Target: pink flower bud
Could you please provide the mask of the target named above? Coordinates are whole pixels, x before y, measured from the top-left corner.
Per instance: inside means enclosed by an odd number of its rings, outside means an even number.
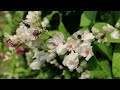
[[[24,54],[24,50],[23,50],[20,48],[18,48],[16,52],[17,55],[23,55]]]
[[[13,45],[9,40],[6,44],[6,46],[11,47],[13,47]]]
[[[0,52],[0,56],[3,58],[4,58],[8,55],[6,54],[4,54],[1,50]]]

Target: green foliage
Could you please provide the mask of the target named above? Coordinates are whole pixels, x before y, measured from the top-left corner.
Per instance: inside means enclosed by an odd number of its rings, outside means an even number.
[[[107,44],[102,44],[96,43],[94,44],[96,48],[96,50],[97,50],[102,54],[108,58],[110,60],[112,60],[112,47],[110,46],[105,45]]]
[[[91,80],[92,78],[97,79],[112,79],[111,70],[110,65],[108,61],[108,60],[102,58],[96,59],[98,58],[95,57],[91,58],[90,62],[88,64],[88,70],[90,70],[90,74],[91,72],[90,76]]]
[[[84,11],[82,15],[81,14],[80,26],[85,27],[87,27],[95,23],[95,20],[97,11]]]
[[[115,49],[113,53],[112,65],[112,69],[113,75],[115,78],[119,78],[120,76],[120,44],[116,44],[115,47]]]

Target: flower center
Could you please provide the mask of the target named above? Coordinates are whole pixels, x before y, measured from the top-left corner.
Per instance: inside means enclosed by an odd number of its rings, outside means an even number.
[[[69,48],[72,48],[72,44],[70,42],[68,45]]]
[[[54,43],[52,43],[53,46],[58,46]]]
[[[89,51],[87,49],[85,52],[87,56],[89,55]]]

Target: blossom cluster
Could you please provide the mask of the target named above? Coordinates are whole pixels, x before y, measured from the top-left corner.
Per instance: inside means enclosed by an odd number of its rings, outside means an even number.
[[[16,48],[13,47],[17,47],[17,53],[24,53],[18,48],[22,48],[22,49],[26,47],[31,48],[34,54],[32,57],[33,62],[29,63],[30,68],[34,70],[39,70],[45,62],[49,63],[53,65],[54,65],[60,69],[62,69],[66,68],[70,71],[76,71],[82,75],[78,78],[81,79],[85,79],[90,77],[90,71],[86,69],[87,67],[87,63],[89,63],[89,61],[94,55],[92,43],[95,41],[99,42],[97,43],[102,43],[107,42],[107,37],[106,35],[109,31],[111,38],[115,39],[119,39],[120,35],[117,29],[112,26],[109,24],[108,24],[105,26],[103,26],[103,30],[102,32],[98,29],[94,27],[93,26],[91,30],[85,29],[87,30],[79,30],[72,35],[74,36],[67,37],[67,39],[66,40],[62,32],[58,32],[50,38],[48,39],[44,45],[45,47],[46,45],[47,50],[40,50],[37,48],[42,46],[42,41],[40,40],[41,36],[41,34],[45,32],[46,31],[45,28],[48,24],[49,22],[47,18],[44,18],[42,22],[40,18],[41,12],[37,11],[29,11],[27,17],[26,15],[26,20],[23,20],[20,24],[16,31],[16,34],[14,35],[10,35],[6,33],[5,32],[5,37],[9,40],[7,43],[10,48],[11,52],[12,51]],[[25,54],[29,56],[30,53],[27,53]],[[47,42],[47,46],[46,44]]]
[[[48,23],[46,19],[45,18],[42,22],[40,18],[39,18],[41,14],[41,12],[39,11],[29,11],[27,17],[26,15],[26,20],[23,20],[20,24],[16,31],[15,35],[12,35],[14,36],[7,34],[9,33],[5,33],[5,37],[9,39],[7,40],[10,40],[13,45],[16,46],[25,46],[32,47],[32,42],[35,42],[35,40],[38,40],[39,36],[43,31],[43,27]]]

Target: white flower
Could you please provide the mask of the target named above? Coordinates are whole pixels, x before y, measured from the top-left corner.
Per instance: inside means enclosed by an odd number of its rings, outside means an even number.
[[[79,66],[80,67],[76,68],[77,72],[80,73],[83,71],[83,67]]]
[[[12,36],[11,35],[5,32],[4,35],[5,38],[8,39]]]
[[[24,33],[24,30],[25,32],[28,28],[21,22],[19,26],[16,31],[17,36],[18,35],[22,33]]]
[[[86,70],[84,70],[86,71],[82,73],[80,78],[78,79],[86,79],[90,77],[90,71]]]
[[[119,28],[120,27],[120,23],[116,23],[115,27]]]
[[[87,30],[85,31],[84,32],[82,36],[81,36],[83,41],[86,42],[92,42],[93,41],[95,36]]]
[[[77,39],[81,39],[81,35],[85,32],[81,30],[78,30],[78,31],[74,33],[75,38]]]
[[[55,59],[54,59],[50,61],[50,64],[54,64],[58,61]]]
[[[40,51],[36,50],[34,53],[33,59],[35,59],[41,61],[45,61],[46,59],[46,53],[44,51]]]
[[[120,35],[118,31],[116,30],[111,33],[111,38],[115,39],[119,39]]]
[[[56,51],[58,55],[64,55],[67,51],[67,44],[63,45],[63,43],[61,43],[56,47]]]
[[[89,42],[82,42],[84,43],[80,44],[80,48],[82,46],[91,46],[91,43]]]
[[[28,22],[33,22],[31,23],[38,21],[39,19],[40,14],[41,16],[41,12],[39,11],[29,11],[26,17]]]
[[[27,63],[29,65],[31,61],[31,59],[33,55],[33,54],[30,50],[29,52],[25,52]]]
[[[48,19],[46,18],[45,17],[41,23],[42,27],[47,27],[47,26],[49,23]]]
[[[75,40],[70,37],[67,38],[67,44],[66,42],[68,51],[75,50],[77,51],[78,46],[79,48],[80,42],[79,40]]]
[[[85,46],[91,46],[91,43],[89,42],[84,42],[82,43],[78,42],[73,50],[77,53],[80,54],[81,53],[81,49]],[[79,57],[80,57],[80,56],[79,55]]]
[[[97,38],[99,43],[102,42],[103,43],[107,41],[106,35],[105,31],[104,33],[100,33],[96,36],[96,40]]]
[[[46,61],[49,62],[56,57],[56,54],[53,52],[48,52],[50,53],[46,53]]]
[[[80,65],[81,66],[83,67],[86,66],[87,62],[85,60],[81,62]]]
[[[20,41],[19,37],[16,35],[14,35],[10,37],[11,42],[14,44],[18,44]]]
[[[28,37],[28,40],[33,41],[31,40],[36,40],[42,31],[41,29],[30,27],[32,28],[27,29],[29,30],[24,31],[26,37]]]
[[[30,68],[34,70],[39,70],[40,69],[42,64],[44,63],[42,62],[39,61],[39,60],[35,60],[30,64]]]
[[[64,42],[64,37],[63,33],[59,32],[57,32],[56,35],[55,35],[51,38],[48,40],[48,45],[46,46],[50,49],[55,49],[59,44]]]
[[[98,29],[94,27],[92,27],[92,33],[94,33],[95,34],[99,32],[99,29]]]
[[[110,32],[114,31],[116,29],[114,27],[109,24],[106,25],[108,26],[103,26],[103,30]]]
[[[79,64],[78,53],[74,53],[72,50],[71,54],[67,55],[64,59],[63,61],[63,65],[66,66],[72,71],[72,70],[77,68],[78,64]]]
[[[32,41],[32,47],[37,47],[35,48],[41,47],[39,46],[43,44],[43,43],[38,37],[37,39]]]
[[[80,55],[87,58],[84,58],[88,61],[94,54],[92,51],[92,46],[87,46],[89,45],[85,46],[81,46],[81,48]]]
[[[54,59],[56,55],[54,52],[49,52],[51,51],[47,52],[35,50],[34,53],[35,51],[33,58],[34,59],[41,61],[45,61],[50,62],[50,60]]]

